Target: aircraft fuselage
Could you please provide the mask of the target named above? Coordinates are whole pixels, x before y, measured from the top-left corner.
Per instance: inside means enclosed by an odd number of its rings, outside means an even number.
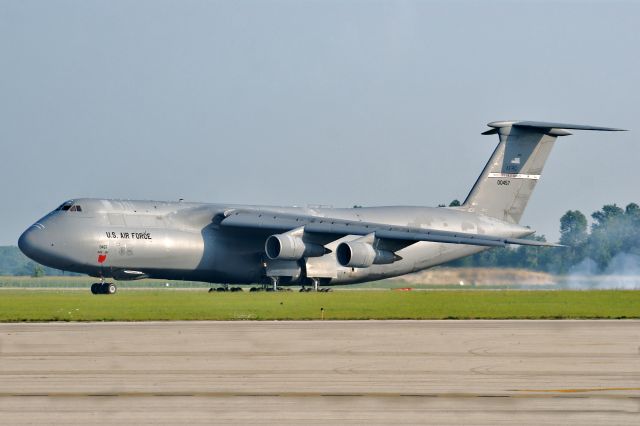
[[[488,217],[450,208],[410,207],[330,208],[273,207],[219,204],[93,199],[76,199],[45,216],[29,228],[20,238],[19,245],[23,252],[40,263],[54,268],[86,274],[96,277],[128,280],[148,277],[152,278],[223,283],[252,283],[263,282],[275,274],[281,278],[281,284],[303,283],[313,276],[325,284],[348,284],[392,277],[420,270],[481,251],[486,247],[420,241],[397,252],[402,259],[392,263],[361,268],[342,267],[336,260],[335,248],[341,242],[360,237],[348,235],[326,245],[331,252],[323,256],[306,258],[295,261],[274,261],[265,256],[265,240],[274,232],[223,228],[216,221],[229,210],[238,209],[336,218],[359,222],[369,222],[511,237],[520,237],[533,233],[530,229]]]

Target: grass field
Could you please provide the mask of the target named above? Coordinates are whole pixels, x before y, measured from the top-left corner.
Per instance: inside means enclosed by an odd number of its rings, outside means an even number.
[[[0,288],[79,288],[88,291],[90,285],[99,280],[88,276],[44,276],[35,278],[28,276],[0,276]],[[167,280],[144,279],[136,281],[128,281],[122,286],[128,288],[162,288],[166,287]],[[169,281],[171,288],[208,288],[212,286],[210,283],[184,281]]]
[[[0,322],[36,321],[134,321],[157,320],[297,320],[328,319],[508,319],[640,318],[640,292],[615,290],[605,291],[430,291],[408,292],[386,291],[348,291],[328,293],[305,293],[289,292],[267,293],[208,293],[204,291],[142,290],[120,292],[114,296],[92,295],[88,292],[41,290],[1,290],[0,295]]]
[[[90,285],[97,279],[86,276],[45,276],[36,278],[27,276],[0,276],[0,288],[26,288],[49,289],[81,289],[88,291]],[[440,282],[411,282],[398,278],[335,287],[335,290],[393,289],[411,287],[415,289],[461,289],[458,279]],[[125,289],[164,289],[168,287],[175,289],[207,289],[219,285],[201,282],[183,281],[171,281],[155,279],[142,279],[142,280],[122,282],[118,283],[119,287]],[[494,284],[484,284],[478,287],[467,281],[466,289],[520,289],[524,288],[547,289],[558,288],[553,285],[524,285],[515,280],[513,284],[498,283]],[[242,285],[246,290],[256,285]],[[297,290],[298,286],[293,288]]]

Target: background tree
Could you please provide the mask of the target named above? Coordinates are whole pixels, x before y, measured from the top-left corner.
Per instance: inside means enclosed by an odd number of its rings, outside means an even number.
[[[589,237],[587,220],[583,213],[578,210],[569,210],[560,218],[560,244],[567,246],[566,248],[558,249],[558,255],[559,259],[555,264],[555,270],[558,272],[567,272],[571,266],[579,263],[584,259],[585,251],[585,245]]]
[[[567,246],[576,247],[585,243],[588,237],[588,226],[586,217],[578,210],[573,211],[569,210],[560,218],[560,244],[567,245]]]
[[[623,242],[625,231],[625,211],[614,203],[609,205],[605,205],[602,209],[592,213],[593,222],[588,244],[585,249],[585,255],[595,261],[600,270],[605,270],[607,266],[615,255],[623,251]]]
[[[44,274],[44,269],[41,265],[37,264],[35,266],[34,264],[33,270],[31,276],[34,277],[42,277]]]
[[[629,203],[625,209],[625,228],[622,246],[624,251],[630,254],[640,256],[640,207],[635,203]]]

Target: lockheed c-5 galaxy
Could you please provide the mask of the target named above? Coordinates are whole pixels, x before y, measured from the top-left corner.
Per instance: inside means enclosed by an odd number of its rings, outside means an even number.
[[[260,283],[274,289],[279,285],[309,285],[318,290],[318,286],[357,283],[397,276],[421,270],[494,247],[510,244],[541,246],[555,246],[545,242],[523,239],[535,231],[518,224],[557,137],[572,134],[566,129],[612,131],[623,130],[604,127],[525,121],[500,121],[487,124],[491,129],[482,134],[499,134],[499,143],[463,204],[452,208],[409,207],[405,206],[353,208],[311,208],[98,199],[76,199],[68,201],[35,223],[20,236],[19,245],[22,252],[35,261],[54,268],[87,274],[101,280],[90,287],[95,295],[116,293],[116,284],[103,282],[108,278],[119,280],[150,278],[199,281],[225,284]]]

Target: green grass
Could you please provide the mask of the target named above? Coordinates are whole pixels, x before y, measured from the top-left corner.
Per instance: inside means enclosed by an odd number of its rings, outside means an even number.
[[[0,288],[81,288],[86,291],[91,284],[99,280],[88,276],[44,276],[40,277],[18,276],[0,276]],[[208,288],[212,286],[210,283],[183,281],[172,281],[152,279],[143,279],[135,281],[129,281],[124,284],[127,288],[165,288],[168,281],[171,288]]]
[[[297,319],[301,320],[320,319],[322,307],[325,319],[495,319],[640,318],[640,291],[485,291],[481,290],[461,291],[425,291],[407,292],[385,291],[347,291],[328,293],[305,293],[289,292],[267,293],[208,293],[204,291],[140,290],[130,291],[124,290],[113,296],[92,295],[88,292],[41,290],[0,290],[0,322],[34,321],[135,321],[158,320],[274,320]]]
[[[44,276],[40,277],[18,276],[0,276],[0,289],[5,288],[64,289],[79,289],[86,290],[98,279],[86,276]],[[403,280],[391,279],[375,281],[338,287],[337,290],[370,290],[393,289],[409,287],[422,290],[462,289],[458,284],[429,284],[409,283]],[[215,287],[219,285],[201,282],[168,280],[150,279],[141,279],[143,280],[130,281],[119,283],[120,288],[153,289],[167,288],[166,284],[169,283],[169,288],[178,289],[199,289]],[[464,288],[470,290],[477,289],[521,289],[525,288],[536,289],[554,289],[555,286],[534,285],[526,286],[515,283],[511,285],[500,284],[496,285],[485,285],[478,286],[468,285]],[[241,285],[247,290],[255,285]],[[294,287],[295,291],[300,287]]]

